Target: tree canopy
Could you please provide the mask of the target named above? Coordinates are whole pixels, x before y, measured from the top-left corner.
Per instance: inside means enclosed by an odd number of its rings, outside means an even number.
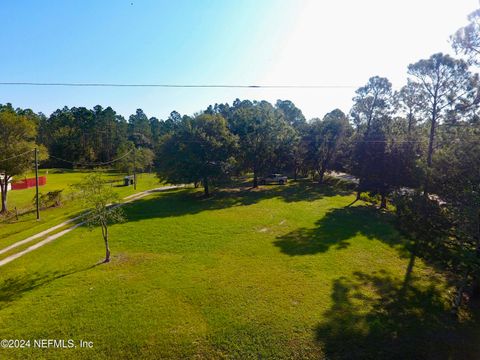
[[[230,176],[235,162],[234,157],[238,142],[237,137],[231,133],[224,118],[218,114],[200,114],[192,118],[186,117],[181,120],[175,132],[164,136],[157,152],[157,170],[159,177],[175,184],[198,182],[203,184],[205,195],[210,196],[210,185],[226,179]]]
[[[34,158],[34,148],[40,149],[41,159],[45,159],[47,155],[44,147],[36,143],[37,129],[36,118],[16,111],[9,104],[5,106],[0,106],[0,139],[2,151],[0,153],[0,175],[1,208],[0,213],[5,213],[7,210],[7,186],[12,177],[22,174],[29,170],[33,170],[34,166],[33,158]]]

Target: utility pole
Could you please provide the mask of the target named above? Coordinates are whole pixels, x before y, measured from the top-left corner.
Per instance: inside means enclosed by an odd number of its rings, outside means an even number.
[[[35,168],[36,188],[36,215],[37,221],[40,220],[39,205],[39,188],[38,169],[38,150],[36,147],[34,151],[35,155]]]
[[[134,179],[134,190],[136,190],[137,181],[136,172],[136,148],[135,146],[133,151],[134,159],[133,173]]]

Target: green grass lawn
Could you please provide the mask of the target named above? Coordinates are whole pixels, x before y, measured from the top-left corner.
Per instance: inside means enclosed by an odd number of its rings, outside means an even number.
[[[209,199],[200,198],[201,193],[191,189],[160,192],[125,207],[129,222],[111,227],[112,263],[99,264],[105,254],[99,228],[93,231],[81,228],[1,268],[0,277],[0,339],[66,339],[93,341],[94,349],[0,349],[0,359],[49,358],[87,359],[232,358],[236,359],[311,358],[345,359],[386,358],[475,359],[480,353],[480,335],[473,315],[459,323],[448,314],[448,303],[440,291],[447,287],[444,279],[418,260],[413,284],[401,299],[399,291],[407,262],[403,241],[392,225],[391,216],[361,203],[346,207],[355,198],[351,194],[301,182],[282,187],[272,186],[256,191],[224,191]]]
[[[21,211],[27,209],[32,210],[20,216],[18,221],[13,219],[8,223],[0,222],[0,248],[4,247],[48,228],[62,222],[79,214],[84,210],[82,204],[79,200],[68,201],[69,196],[74,192],[72,185],[80,183],[84,177],[88,175],[90,171],[59,169],[42,169],[39,173],[40,176],[47,175],[47,184],[39,188],[39,193],[45,193],[56,190],[63,190],[63,196],[67,199],[62,207],[50,208],[41,211],[41,220],[37,222],[35,212],[33,211],[33,199],[35,195],[35,188],[20,190],[9,191],[8,196],[8,206],[11,211],[16,207]],[[132,186],[119,186],[123,178],[124,174],[113,172],[103,171],[105,179],[109,181],[117,181],[112,184],[121,197],[127,196],[135,192]],[[137,192],[161,186],[159,181],[154,174],[140,174],[138,177],[137,188]],[[32,174],[27,174],[26,177],[35,176]]]
[[[91,173],[91,170],[48,169],[39,169],[39,176],[47,176],[47,184],[39,187],[39,193],[45,193],[56,190],[63,190],[64,196],[68,196],[72,191],[72,186],[81,182],[87,175]],[[17,190],[9,192],[8,203],[10,209],[17,207],[20,209],[32,208],[33,204],[33,199],[35,195],[35,187],[23,190]],[[133,193],[133,187],[126,187],[120,186],[123,182],[123,178],[125,174],[114,171],[101,171],[105,180],[113,183],[120,195],[126,196]],[[155,174],[138,174],[137,190],[140,191],[151,188],[156,185],[160,186]],[[30,173],[23,176],[26,178],[34,177],[34,173]],[[22,179],[17,177],[17,180]]]

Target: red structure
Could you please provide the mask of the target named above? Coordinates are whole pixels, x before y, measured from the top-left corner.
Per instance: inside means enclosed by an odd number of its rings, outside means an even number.
[[[36,183],[36,182],[35,178],[26,178],[26,179],[13,182],[11,185],[11,189],[14,190],[20,190],[35,187]],[[47,179],[46,176],[42,176],[40,177],[39,178],[39,186],[43,186],[47,183]]]

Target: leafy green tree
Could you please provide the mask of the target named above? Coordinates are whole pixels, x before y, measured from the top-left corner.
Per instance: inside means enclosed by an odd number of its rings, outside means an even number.
[[[380,208],[387,208],[387,199],[394,191],[398,191],[406,187],[415,187],[419,184],[418,180],[421,173],[418,162],[421,152],[419,144],[414,141],[412,135],[408,135],[408,123],[402,118],[384,118],[383,121],[374,124],[365,145],[367,159],[366,163],[365,182],[366,189],[373,195],[380,195],[381,199]]]
[[[285,121],[296,130],[300,130],[306,126],[306,121],[305,117],[302,112],[292,101],[288,100],[277,100],[276,105],[275,103],[275,108],[279,110],[283,113]]]
[[[412,134],[419,119],[422,115],[423,110],[427,105],[425,99],[425,95],[420,84],[408,80],[407,85],[401,88],[399,92],[395,93],[395,103],[397,108],[400,112],[404,114],[408,122],[407,134],[410,135]]]
[[[99,162],[107,162],[114,158],[117,152],[118,144],[125,140],[126,136],[125,120],[120,116],[110,107],[103,109],[99,104],[93,108],[93,127],[89,136],[89,139],[93,145],[95,150],[95,157],[94,161]]]
[[[426,175],[424,183],[424,191],[425,197],[429,193],[430,171],[431,171],[436,131],[438,125],[447,114],[449,109],[453,109],[458,105],[464,104],[465,99],[474,96],[474,90],[472,86],[472,77],[468,70],[468,66],[464,61],[455,59],[449,56],[441,53],[433,54],[429,59],[424,59],[408,66],[408,73],[412,78],[411,83],[417,87],[421,98],[428,104],[424,109],[430,125],[428,146],[426,164]]]
[[[407,221],[424,227],[427,231],[413,236],[414,243],[411,250],[411,259],[407,271],[406,280],[408,280],[415,261],[415,257],[419,254],[452,268],[452,264],[456,263],[454,272],[463,272],[458,268],[459,254],[463,252],[461,244],[465,243],[464,237],[459,237],[455,229],[459,228],[456,224],[461,220],[452,215],[456,212],[453,206],[453,192],[439,186],[435,189],[437,165],[433,162],[436,156],[434,149],[438,146],[439,124],[443,122],[448,125],[456,122],[466,103],[471,103],[476,94],[474,85],[477,78],[468,71],[468,66],[464,61],[455,59],[447,55],[439,53],[433,55],[428,59],[421,60],[409,66],[408,71],[413,83],[417,84],[421,94],[427,105],[424,109],[424,114],[428,131],[428,148],[426,152],[426,164],[423,178],[422,203],[405,212],[411,217]],[[448,161],[443,161],[441,173],[455,172],[455,168],[465,160],[453,161],[454,157],[450,157]],[[448,137],[442,146],[446,149],[448,143],[454,144],[456,140],[463,141],[463,139]],[[431,235],[435,229],[442,229],[441,233],[432,240]],[[445,198],[450,198],[446,206],[436,209]],[[444,137],[450,132],[441,130],[440,135]],[[462,185],[461,179],[455,179]],[[445,222],[444,226],[437,225]],[[439,157],[445,155],[440,152]],[[437,195],[431,195],[432,191]]]
[[[445,208],[448,209],[448,215],[452,224],[449,242],[449,255],[448,262],[451,272],[457,276],[458,292],[456,305],[460,306],[462,293],[469,284],[473,288],[473,292],[476,296],[480,296],[480,126],[476,124],[464,124],[454,132],[454,138],[442,147],[435,155],[433,159],[432,184],[432,191],[439,195]]]
[[[351,110],[351,115],[358,130],[362,130],[367,137],[372,124],[386,115],[391,115],[392,95],[392,86],[388,79],[378,76],[374,76],[369,79],[366,85],[356,90],[356,96],[353,98],[354,104]]]
[[[34,154],[33,152],[35,147],[40,148],[40,159],[44,159],[48,156],[45,148],[36,144],[35,140],[37,135],[37,127],[34,121],[27,116],[17,114],[10,105],[5,106],[0,106],[0,141],[2,150],[0,153],[0,178],[1,208],[0,213],[7,213],[7,187],[10,180],[15,176],[20,175],[34,168],[33,158]]]
[[[399,190],[402,188],[419,188],[422,176],[421,162],[424,154],[422,142],[422,133],[412,128],[411,119],[407,119],[400,117],[396,117],[389,122],[387,130],[387,159],[385,173],[387,179],[387,183],[390,184],[391,190]]]
[[[85,223],[92,229],[97,226],[101,227],[106,253],[104,262],[109,263],[111,255],[109,244],[109,225],[119,222],[125,221],[125,217],[121,208],[115,204],[118,200],[118,195],[113,188],[105,183],[100,174],[96,173],[92,173],[85,178],[82,183],[77,185],[80,191],[81,196],[88,211],[85,216]]]
[[[228,104],[229,103],[221,104],[216,103],[214,106],[210,105],[208,107],[205,112],[205,113],[210,114],[218,114],[222,116],[227,120],[231,118],[233,109],[235,109]],[[236,99],[236,101],[240,102],[240,100]]]
[[[58,109],[52,113],[48,119],[44,122],[42,124],[40,131],[43,144],[48,148],[49,152],[52,156],[52,160],[50,161],[50,165],[61,167],[71,166],[71,164],[59,161],[54,158],[60,158],[72,162],[80,160],[82,150],[80,147],[80,132],[74,116],[70,109],[66,107],[62,109]]]
[[[155,154],[151,149],[147,148],[135,148],[135,143],[129,141],[121,143],[118,147],[116,156],[120,159],[114,163],[115,168],[119,170],[128,174],[132,174],[134,171],[134,169],[139,172],[143,172],[149,169],[153,166],[154,162]]]
[[[314,119],[309,125],[308,138],[308,151],[306,155],[308,165],[314,172],[318,172],[319,178],[319,183],[323,182],[324,175],[328,171],[336,155],[338,149],[344,139],[350,125],[346,116],[341,110],[336,109],[326,115],[322,120],[318,119]]]
[[[463,54],[467,56],[471,63],[478,65],[480,57],[480,8],[468,15],[469,24],[464,27],[460,28],[451,38],[453,47],[457,53]]]
[[[156,163],[158,176],[174,184],[197,182],[201,181],[203,185],[205,196],[210,196],[210,184],[225,180],[230,176],[234,161],[234,157],[237,146],[238,140],[228,129],[227,122],[223,117],[217,114],[212,115],[207,113],[198,115],[193,118],[184,117],[178,125],[177,129],[173,132],[164,136],[156,154]]]
[[[260,174],[266,172],[274,166],[278,166],[277,153],[283,143],[293,135],[292,129],[285,120],[283,113],[274,108],[271,104],[265,101],[256,102],[242,101],[237,99],[234,103],[234,108],[230,122],[230,128],[234,134],[238,136],[240,145],[239,158],[241,166],[244,171],[253,170],[253,187],[258,187],[258,178]]]
[[[305,163],[306,155],[308,150],[307,145],[308,143],[307,134],[308,124],[301,130],[297,130],[293,128],[289,129],[288,136],[285,136],[283,141],[280,145],[276,152],[277,156],[275,162],[272,162],[277,169],[293,173],[293,180],[297,181],[299,173],[305,172],[306,162]]]
[[[129,140],[134,142],[137,147],[151,147],[153,143],[152,138],[152,133],[151,124],[149,118],[145,114],[142,109],[137,109],[135,114],[130,115],[129,120]]]
[[[282,154],[276,158],[278,158],[280,168],[292,172],[293,174],[294,181],[296,181],[299,172],[302,167],[306,153],[307,153],[306,140],[308,126],[305,118],[301,110],[290,100],[277,100],[275,107],[278,110],[282,113],[285,120],[291,127],[290,134],[291,135],[285,136],[285,142],[284,140],[276,154]]]
[[[111,107],[103,108],[99,104],[91,110],[82,107],[57,109],[47,118],[40,115],[38,140],[47,147],[51,156],[47,165],[61,167],[73,167],[77,165],[110,161],[116,156],[118,145],[127,141],[127,129],[128,125],[124,118],[116,113]]]
[[[357,162],[359,165],[361,174],[359,188],[360,191],[366,191],[373,195],[381,195],[381,208],[385,208],[387,195],[391,189],[388,180],[389,163],[388,144],[388,129],[391,119],[386,116],[382,120],[378,119],[371,125],[368,133],[360,142],[356,144],[356,150]]]
[[[359,178],[359,182],[357,194],[357,200],[360,198],[361,192],[366,191],[372,183],[368,184],[366,177],[371,175],[372,170],[381,171],[377,166],[382,163],[378,163],[378,156],[376,160],[371,156],[378,155],[384,152],[384,148],[380,142],[385,140],[381,134],[382,128],[382,122],[391,117],[393,97],[391,83],[385,78],[376,76],[370,78],[366,85],[356,90],[356,96],[353,98],[354,104],[351,111],[351,115],[356,126],[356,145],[354,150],[353,163],[351,167],[352,173]],[[372,135],[371,131],[374,126],[376,133]]]
[[[397,201],[396,208],[399,221],[401,227],[413,241],[410,259],[406,274],[404,288],[409,284],[416,256],[420,256],[425,260],[444,270],[452,283],[456,285],[457,290],[452,299],[455,311],[459,309],[466,292],[479,297],[480,289],[480,175],[478,170],[480,166],[480,130],[464,123],[461,129],[453,134],[451,141],[436,152],[433,157],[431,180],[431,190],[437,195],[432,195],[426,198],[419,192],[402,196]]]
[[[182,117],[177,111],[172,111],[170,115],[166,120],[160,120],[154,117],[149,119],[152,136],[152,147],[155,148],[159,145],[161,138],[165,135],[173,132],[176,128],[178,123],[181,121]]]
[[[95,145],[95,133],[96,129],[94,112],[91,110],[84,107],[75,107],[71,109],[71,110],[75,123],[77,129],[79,150],[79,162],[91,163],[96,161],[97,157],[97,149]]]

